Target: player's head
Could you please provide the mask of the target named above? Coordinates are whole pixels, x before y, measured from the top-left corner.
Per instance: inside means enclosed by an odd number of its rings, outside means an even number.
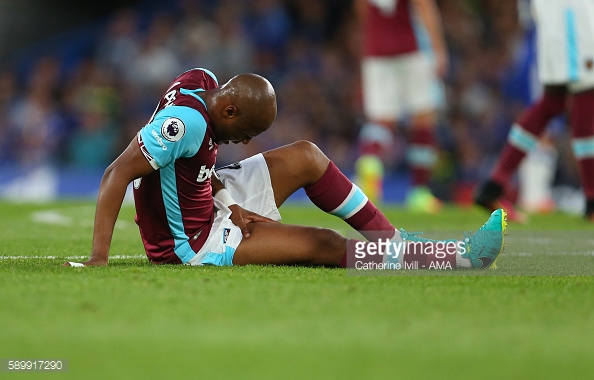
[[[232,78],[220,88],[213,97],[214,108],[209,113],[216,139],[218,144],[231,142],[247,144],[252,138],[268,129],[276,118],[277,108],[275,91],[268,80],[256,74],[241,74]]]

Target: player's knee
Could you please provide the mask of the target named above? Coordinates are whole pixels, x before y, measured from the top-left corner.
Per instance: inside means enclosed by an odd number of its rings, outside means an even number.
[[[434,128],[434,124],[436,123],[436,112],[432,110],[425,111],[419,112],[411,116],[411,126],[414,128]]]
[[[346,251],[347,239],[332,229],[319,228],[312,236],[314,247],[311,251],[310,261],[316,265],[338,265],[340,262]]]
[[[305,140],[301,140],[292,144],[292,146],[295,150],[296,154],[296,158],[302,169],[303,175],[308,177],[310,176],[317,180],[327,169],[329,161],[328,157],[321,151],[317,145],[312,142]]]
[[[300,140],[292,144],[293,148],[299,151],[300,154],[309,160],[319,160],[320,156],[325,157],[325,155],[319,148],[316,144],[310,141],[306,140]]]

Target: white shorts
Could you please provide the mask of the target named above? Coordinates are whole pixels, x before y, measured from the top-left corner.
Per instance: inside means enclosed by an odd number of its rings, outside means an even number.
[[[275,202],[268,167],[262,154],[258,154],[239,162],[216,170],[222,182],[235,201],[243,208],[274,220],[279,221],[281,217]],[[233,224],[230,219],[231,211],[215,198],[215,219],[207,240],[200,250],[187,264],[192,265],[206,265],[229,266],[233,265],[233,256],[243,237],[240,228]]]
[[[440,107],[442,86],[437,76],[430,60],[425,53],[417,52],[409,54],[383,57],[364,57],[362,61],[362,78],[363,106],[366,118],[374,120],[395,120],[411,114],[434,110]]]
[[[577,92],[594,87],[594,1],[588,0],[532,0],[532,12],[536,26],[537,38],[537,56],[539,80],[545,85],[560,85],[567,84],[570,91]]]

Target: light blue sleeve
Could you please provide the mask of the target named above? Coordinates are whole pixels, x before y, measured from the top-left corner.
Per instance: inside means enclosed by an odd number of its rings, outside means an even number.
[[[146,149],[154,161],[150,164],[162,168],[174,162],[176,159],[184,157],[191,157],[197,153],[203,141],[206,131],[207,124],[201,113],[194,109],[184,106],[171,106],[165,108],[157,113],[152,122],[144,126],[140,132],[142,140]]]

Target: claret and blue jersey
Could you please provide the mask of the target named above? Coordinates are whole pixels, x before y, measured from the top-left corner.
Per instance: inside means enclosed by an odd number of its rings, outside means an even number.
[[[208,236],[214,215],[211,183],[210,179],[214,168],[218,146],[214,141],[214,135],[208,115],[206,105],[197,93],[218,87],[218,82],[213,73],[204,69],[191,69],[176,78],[161,99],[150,121],[138,133],[137,138],[140,149],[155,171],[148,175],[134,181],[134,196],[136,208],[136,219],[149,261],[156,263],[185,263],[192,258],[204,243]]]

